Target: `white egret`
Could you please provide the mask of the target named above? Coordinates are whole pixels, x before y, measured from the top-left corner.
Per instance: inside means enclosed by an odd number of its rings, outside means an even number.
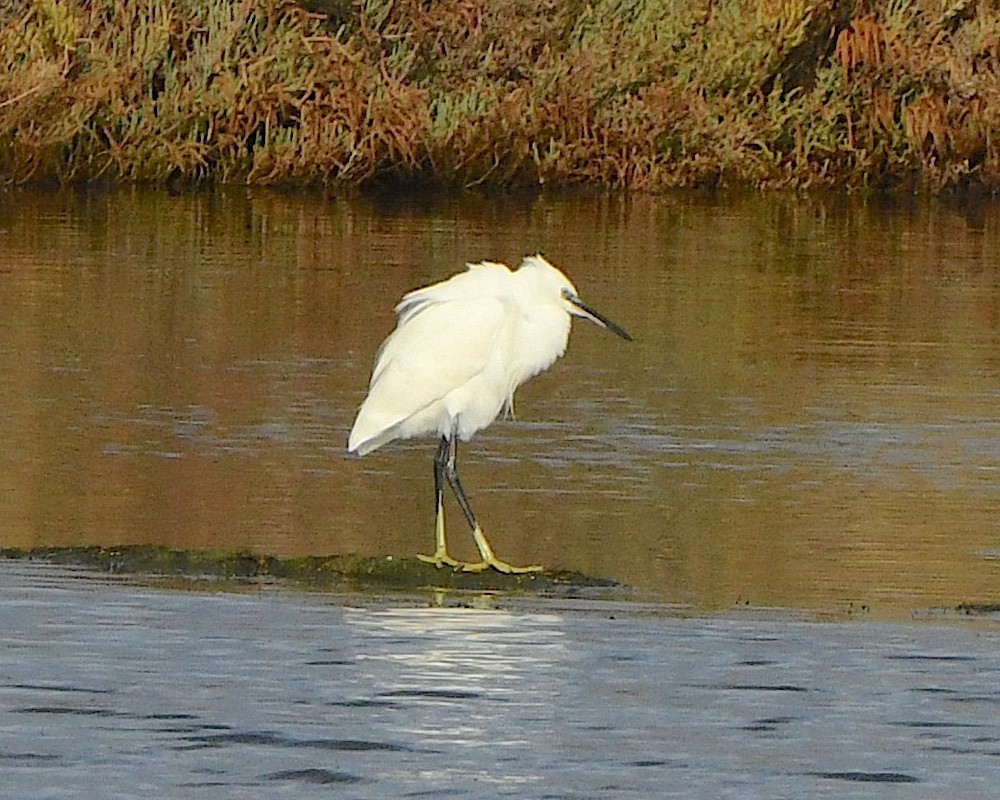
[[[514,567],[498,559],[477,522],[460,483],[456,463],[458,439],[465,441],[494,421],[503,409],[512,410],[514,392],[520,384],[551,366],[566,350],[572,316],[585,318],[629,341],[630,334],[581,301],[569,279],[540,255],[526,257],[516,271],[497,263],[468,264],[468,270],[442,282],[407,293],[396,307],[397,325],[377,353],[368,391],[349,436],[348,450],[363,456],[391,441],[435,433],[441,440],[434,461],[436,500],[435,552],[430,556],[418,556],[424,561],[469,572],[492,568],[505,573],[540,571],[542,567]],[[446,548],[444,517],[444,481],[450,485],[469,524],[482,561],[467,564],[451,557]]]

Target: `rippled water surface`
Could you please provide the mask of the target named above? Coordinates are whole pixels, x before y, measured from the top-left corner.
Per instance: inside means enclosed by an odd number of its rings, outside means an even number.
[[[1000,347],[1000,215],[995,208],[878,208],[805,200],[591,199],[385,203],[227,194],[189,197],[124,192],[98,196],[9,195],[0,212],[0,544],[8,546],[137,543],[220,549],[245,548],[277,555],[348,553],[409,555],[430,549],[433,536],[432,441],[409,441],[356,460],[343,447],[379,343],[393,326],[392,306],[407,289],[444,278],[470,259],[506,260],[540,250],[571,275],[583,297],[635,334],[633,345],[577,322],[566,358],[518,392],[516,420],[499,421],[460,451],[463,479],[485,529],[502,557],[614,578],[666,601],[712,610],[740,603],[903,616],[916,609],[1000,601]],[[451,508],[452,540],[458,555],[473,555],[458,509]]]
[[[100,581],[79,571],[0,562],[3,643],[0,649],[0,762],[5,798],[42,798],[456,797],[587,798],[903,798],[972,800],[992,796],[1000,779],[1000,643],[996,629],[869,622],[820,624],[745,618],[677,619],[637,605],[525,603],[508,607],[452,608],[371,602],[353,607],[320,595],[232,594],[162,591]]]

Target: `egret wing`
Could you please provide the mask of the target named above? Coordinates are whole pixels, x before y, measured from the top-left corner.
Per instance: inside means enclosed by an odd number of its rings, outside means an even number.
[[[502,264],[490,262],[467,264],[467,270],[439,283],[412,291],[405,295],[396,308],[399,325],[403,324],[426,309],[448,302],[473,303],[480,302],[488,298],[504,298],[510,291],[513,274],[509,268]]]
[[[419,305],[401,303],[398,326],[383,344],[377,356],[368,394],[360,409],[349,439],[349,449],[364,454],[393,439],[438,432],[444,410],[436,407],[450,393],[464,386],[482,373],[498,345],[507,321],[504,302],[494,297],[448,299],[441,301],[425,297]]]

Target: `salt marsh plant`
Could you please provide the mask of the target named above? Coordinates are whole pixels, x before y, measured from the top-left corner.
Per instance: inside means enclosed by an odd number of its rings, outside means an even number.
[[[9,182],[115,180],[119,181],[353,185],[402,181],[443,186],[591,185],[649,190],[681,186],[833,187],[936,191],[965,186],[995,188],[1000,171],[996,133],[1000,118],[1000,9],[988,0],[562,0],[304,0],[302,5],[282,0],[8,0],[0,3],[0,55],[7,68],[0,77],[0,177]]]

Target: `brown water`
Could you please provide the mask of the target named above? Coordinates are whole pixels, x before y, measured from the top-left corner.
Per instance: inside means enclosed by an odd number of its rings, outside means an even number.
[[[474,506],[501,557],[607,576],[702,610],[748,603],[890,616],[965,602],[1000,602],[1000,208],[879,208],[798,199],[713,202],[692,198],[375,203],[229,194],[189,197],[124,192],[97,196],[5,196],[0,212],[0,544],[6,546],[148,543],[204,548],[247,548],[280,555],[346,553],[413,555],[432,547],[432,441],[396,444],[360,460],[346,455],[344,444],[379,344],[393,326],[392,307],[405,290],[446,277],[471,259],[506,260],[540,250],[571,275],[583,297],[634,333],[633,345],[578,322],[566,358],[518,392],[516,421],[500,421],[462,448],[459,464]],[[455,554],[474,554],[460,514],[449,508]]]

